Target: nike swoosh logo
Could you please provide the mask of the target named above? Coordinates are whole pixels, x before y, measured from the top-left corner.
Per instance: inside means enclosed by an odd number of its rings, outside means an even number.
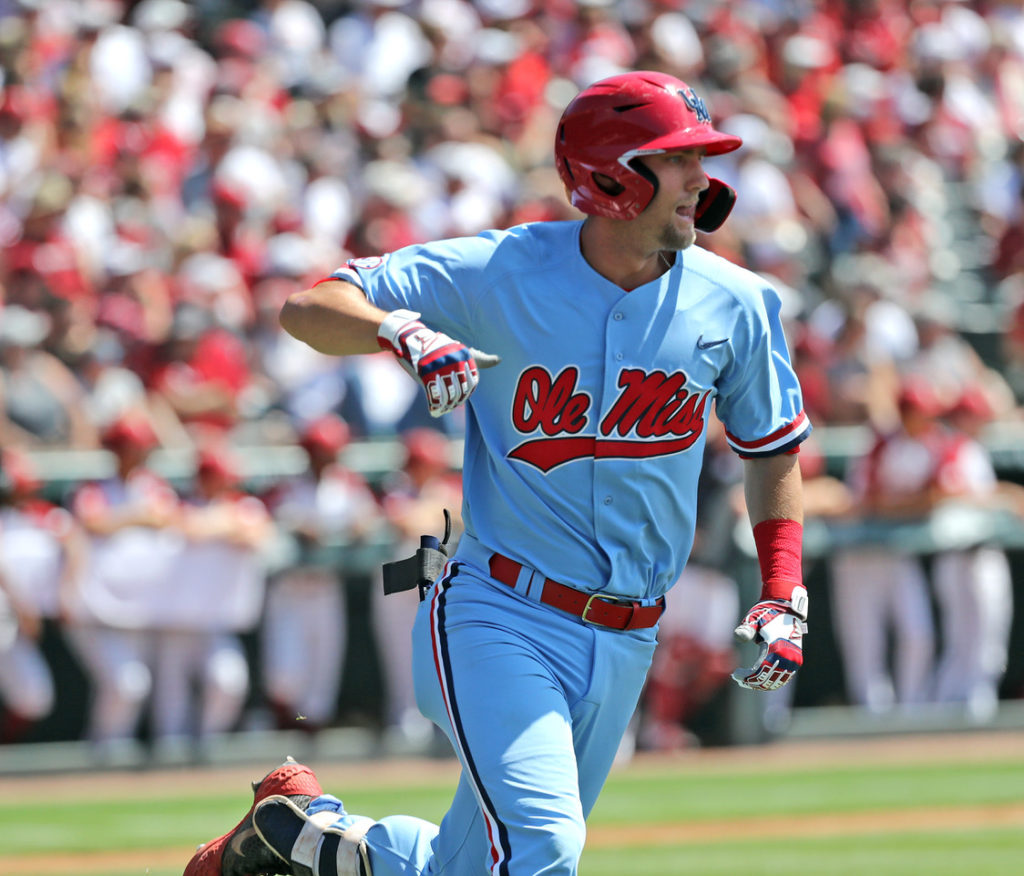
[[[697,349],[709,349],[718,346],[727,342],[729,338],[724,338],[717,340],[705,342],[703,339],[703,335],[700,335],[696,343]]]
[[[245,858],[245,852],[242,847],[247,840],[256,835],[255,827],[249,826],[247,828],[236,831],[230,840],[228,846],[231,852],[243,859]]]

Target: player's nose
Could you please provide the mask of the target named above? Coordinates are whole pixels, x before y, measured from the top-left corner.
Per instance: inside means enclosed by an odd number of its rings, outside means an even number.
[[[699,193],[707,189],[710,184],[708,175],[704,169],[703,165],[698,163],[690,175],[687,181],[687,189]]]

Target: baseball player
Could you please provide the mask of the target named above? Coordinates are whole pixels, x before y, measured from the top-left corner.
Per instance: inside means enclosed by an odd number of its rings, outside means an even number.
[[[31,460],[24,452],[5,447],[0,453],[0,745],[18,741],[32,725],[50,713],[55,703],[55,687],[52,673],[40,645],[44,618],[61,618],[73,597],[74,579],[81,561],[81,539],[67,510],[45,500],[40,494],[42,485]]]
[[[324,353],[343,355],[390,349],[424,388],[435,416],[466,403],[463,534],[455,553],[422,601],[413,632],[417,704],[449,736],[464,769],[453,802],[440,826],[403,814],[376,820],[346,814],[338,799],[320,795],[305,808],[281,794],[259,799],[249,819],[193,857],[186,874],[261,872],[274,867],[301,874],[576,874],[586,824],[637,702],[652,655],[666,589],[679,578],[693,539],[696,490],[710,405],[716,405],[734,450],[744,456],[746,494],[764,576],[762,598],[741,621],[740,635],[763,643],[758,665],[735,673],[739,684],[759,691],[779,688],[798,671],[807,601],[800,570],[802,522],[799,472],[794,451],[810,430],[779,323],[779,295],[762,279],[695,245],[696,232],[717,229],[731,209],[734,191],[706,175],[701,159],[740,148],[740,139],[715,130],[704,101],[683,82],[661,73],[631,71],[586,87],[566,108],[556,130],[555,161],[572,203],[587,215],[583,221],[540,222],[402,249],[378,258],[357,259],[284,304],[282,326]]]
[[[385,481],[381,505],[396,537],[396,555],[407,556],[419,545],[420,534],[437,528],[445,509],[452,509],[452,544],[461,536],[462,522],[458,512],[462,502],[461,479],[452,469],[448,437],[436,430],[422,427],[408,430],[401,436],[405,454],[401,469]],[[385,714],[386,726],[404,743],[422,746],[432,740],[434,727],[416,707],[412,670],[412,643],[407,634],[415,619],[419,603],[415,590],[389,594],[379,586],[371,594],[371,618],[383,671],[387,696]]]
[[[930,699],[934,665],[935,633],[926,574],[920,556],[897,545],[867,543],[837,552],[831,565],[833,616],[850,702],[877,714],[899,706],[917,705]],[[878,435],[868,452],[851,464],[848,478],[855,512],[867,519],[893,523],[900,521],[923,521],[946,494],[938,476],[950,446],[950,436],[938,419],[941,407],[931,385],[918,378],[904,380],[896,397],[901,423],[891,431]]]
[[[935,700],[963,704],[969,717],[980,722],[990,719],[998,709],[999,686],[1006,669],[1013,615],[1013,584],[1010,562],[1003,547],[981,540],[978,544],[960,549],[939,551],[933,561],[932,574],[942,633],[942,648],[936,672]],[[954,434],[952,446],[940,470],[938,477],[957,503],[979,507],[1006,507],[1024,516],[1024,487],[998,480],[990,454],[980,439],[983,428],[996,417],[996,410],[980,385],[969,384],[945,414]]]
[[[170,751],[195,742],[201,748],[234,725],[241,713],[250,684],[249,667],[239,634],[256,626],[263,603],[264,573],[260,550],[274,534],[269,514],[261,500],[242,491],[239,464],[227,447],[209,440],[198,451],[192,488],[182,497],[181,526],[186,539],[171,571],[176,602],[189,600],[194,604],[175,612],[171,606],[152,623],[153,678],[151,731],[154,743]],[[190,590],[191,581],[203,582],[201,595]]]
[[[346,583],[330,546],[364,538],[377,524],[379,511],[372,492],[361,476],[340,464],[337,456],[350,440],[349,426],[339,417],[330,413],[305,425],[299,438],[308,460],[309,471],[281,483],[268,500],[277,526],[297,544],[297,560],[270,583],[264,612],[262,636],[263,672],[267,694],[281,728],[297,728],[312,733],[327,725],[335,715],[347,638]]]
[[[174,559],[181,548],[179,521],[180,503],[174,488],[145,464],[159,440],[145,416],[131,411],[111,423],[103,432],[103,446],[115,456],[115,471],[108,477],[81,486],[72,498],[71,509],[88,540],[87,555],[80,581],[81,605],[67,627],[67,638],[80,659],[93,687],[88,733],[100,756],[122,741],[132,739],[152,687],[149,626],[154,602],[171,587]]]

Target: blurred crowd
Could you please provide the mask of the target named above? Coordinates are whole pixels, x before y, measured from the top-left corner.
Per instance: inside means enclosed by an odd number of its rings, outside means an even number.
[[[113,469],[107,486],[86,483],[3,527],[48,534],[72,558],[83,540],[84,567],[107,564],[117,611],[134,612],[127,572],[151,568],[157,582],[207,536],[242,563],[284,530],[305,559],[270,579],[265,604],[310,605],[303,633],[267,630],[265,653],[282,652],[280,675],[266,674],[267,698],[278,711],[328,724],[338,678],[297,701],[283,694],[300,661],[324,667],[345,647],[336,634],[316,659],[272,642],[314,644],[315,622],[342,612],[336,566],[308,562],[309,533],[326,526],[335,540],[368,538],[379,521],[402,544],[386,496],[394,485],[358,485],[352,472],[327,483],[281,484],[256,497],[221,455],[233,447],[309,447],[318,429],[336,430],[332,442],[425,434],[444,441],[459,435],[459,416],[431,422],[413,384],[388,355],[336,359],[320,355],[282,333],[276,317],[285,295],[326,275],[348,258],[377,255],[406,244],[532,220],[574,218],[551,162],[553,132],[561,109],[582,86],[626,69],[660,69],[687,81],[708,103],[717,127],[743,137],[744,148],[706,163],[740,195],[728,224],[699,243],[766,276],[781,291],[790,344],[815,426],[867,426],[890,451],[916,398],[942,432],[928,447],[943,466],[970,437],[975,470],[989,468],[980,434],[991,421],[1019,421],[1024,388],[1024,6],[1010,0],[739,0],[733,3],[610,0],[0,0],[0,435],[6,484],[15,484],[38,450],[106,450],[113,461],[126,429],[148,449],[185,450],[195,459],[194,485],[171,487],[156,470],[139,479]],[[245,697],[247,667],[230,635],[264,623],[264,566],[237,572],[237,616],[185,622],[163,607],[164,626],[203,632],[202,646],[161,636],[182,693],[191,652],[236,700]],[[887,477],[829,477],[813,445],[803,455],[812,513],[835,516],[927,515],[926,505],[883,506],[876,498]],[[103,515],[121,501],[139,504],[135,563],[95,550],[114,531]],[[155,691],[153,666],[123,641],[78,653],[136,654],[118,683],[141,703]],[[898,686],[907,702],[934,695],[929,629]],[[847,680],[848,697],[879,710],[899,698],[884,681]],[[935,463],[917,473],[934,503],[965,493]],[[52,707],[42,681],[21,702],[2,690],[9,711],[39,716]],[[243,523],[226,523],[207,479],[215,474]],[[134,634],[161,624],[93,618],[101,628]],[[138,717],[121,699],[119,731],[92,725],[94,739],[117,736]],[[215,730],[237,720],[227,695],[205,720]],[[100,700],[105,694],[97,656],[84,656]],[[388,720],[416,723],[405,693]],[[60,587],[37,611],[64,617]],[[153,719],[170,737],[184,732],[179,719]],[[977,491],[1008,495],[990,471]],[[5,486],[5,515],[28,498]],[[873,449],[861,466],[883,467],[887,451]],[[37,627],[22,605],[22,634]],[[172,534],[155,547],[139,535]],[[970,406],[976,420],[967,426],[957,416]],[[440,501],[457,508],[449,484]]]
[[[311,421],[297,437],[305,458],[303,470],[260,491],[246,489],[237,455],[226,443],[209,441],[198,451],[191,477],[174,485],[149,464],[159,439],[146,418],[135,412],[117,418],[100,436],[115,462],[111,475],[81,483],[60,503],[48,499],[29,455],[6,448],[0,460],[0,743],[17,741],[59,706],[51,656],[40,646],[44,621],[49,621],[85,677],[80,684],[64,682],[68,703],[86,701],[83,735],[101,758],[137,741],[142,730],[165,755],[194,755],[238,727],[295,729],[312,734],[336,722],[344,670],[362,674],[378,663],[382,704],[374,725],[408,744],[429,745],[432,733],[415,709],[409,648],[405,645],[418,602],[415,593],[383,597],[380,562],[413,552],[423,531],[441,532],[448,508],[456,541],[461,530],[461,487],[448,438],[437,430],[416,427],[403,432],[401,465],[374,488],[339,461],[352,437],[346,421],[331,413]],[[353,583],[370,594],[366,622],[375,628],[376,655],[362,651],[354,667],[347,667],[348,589]]]

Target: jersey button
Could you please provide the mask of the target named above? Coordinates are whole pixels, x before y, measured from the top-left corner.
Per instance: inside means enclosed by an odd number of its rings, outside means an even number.
[[[617,361],[622,361],[624,355],[620,352],[621,353],[617,353],[615,357]]]
[[[611,496],[605,496],[603,500],[604,505],[608,505],[612,504],[613,500]]]
[[[616,321],[620,321],[624,318],[624,314],[621,312],[615,312],[614,314],[614,318]]]

